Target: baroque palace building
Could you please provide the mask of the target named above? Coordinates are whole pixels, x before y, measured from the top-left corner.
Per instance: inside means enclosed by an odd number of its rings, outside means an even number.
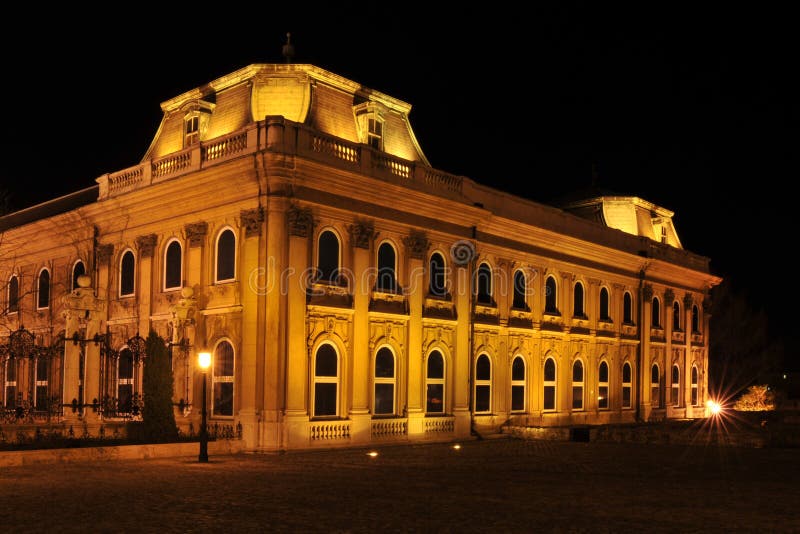
[[[409,104],[313,65],[253,64],[162,103],[163,119],[141,163],[97,178],[97,185],[0,218],[0,275],[4,284],[0,339],[1,423],[30,432],[69,427],[88,436],[120,431],[127,421],[140,417],[143,366],[147,360],[143,339],[152,329],[168,342],[173,371],[176,421],[183,432],[199,428],[201,380],[207,380],[209,422],[240,430],[246,450],[277,450],[394,441],[447,440],[500,431],[504,426],[561,427],[707,416],[709,289],[721,281],[710,272],[708,259],[683,250],[672,222],[673,212],[636,197],[596,195],[556,207],[520,198],[430,167],[409,123]],[[213,363],[206,375],[195,365],[199,351],[211,351]]]

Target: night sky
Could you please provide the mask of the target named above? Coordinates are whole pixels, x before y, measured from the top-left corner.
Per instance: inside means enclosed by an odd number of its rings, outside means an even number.
[[[471,9],[462,4],[435,3],[437,14],[396,3],[381,7],[342,2],[315,17],[312,4],[293,14],[266,4],[262,11],[227,13],[221,7],[145,13],[138,9],[112,17],[87,7],[10,17],[0,39],[4,52],[1,188],[10,190],[12,206],[18,209],[89,186],[102,174],[138,164],[161,120],[160,102],[254,62],[280,62],[286,32],[292,32],[296,63],[311,63],[412,104],[410,119],[424,153],[434,167],[543,202],[593,185],[624,194],[637,195],[675,212],[674,222],[685,249],[710,257],[713,272],[731,280],[736,288],[749,293],[754,306],[767,309],[776,336],[789,335],[788,301],[793,278],[783,269],[794,227],[792,188],[796,170],[799,84],[796,80],[798,39],[790,13],[760,5],[700,7],[695,3],[633,4],[623,6],[496,2]]]

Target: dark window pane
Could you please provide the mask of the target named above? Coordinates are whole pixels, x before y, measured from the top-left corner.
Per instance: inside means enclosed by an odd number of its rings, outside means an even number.
[[[16,381],[17,368],[17,361],[19,360],[13,359],[9,359],[6,364],[6,375],[5,380],[8,382],[12,382]]]
[[[514,274],[513,301],[512,306],[517,309],[526,309],[526,296],[527,292],[525,274],[518,269]]]
[[[544,386],[544,396],[543,409],[547,410],[551,410],[555,409],[555,386]]]
[[[692,367],[691,378],[691,382],[694,386],[698,384],[698,372],[696,367]]]
[[[656,384],[651,387],[651,404],[654,408],[659,407],[660,403],[660,395],[659,388]]]
[[[673,405],[677,406],[680,404],[679,391],[679,385],[677,384],[673,384],[671,390],[671,401]]]
[[[574,299],[574,304],[573,308],[575,316],[584,316],[584,294],[583,287],[581,283],[576,283],[574,287],[574,291],[573,295]]]
[[[583,367],[581,361],[576,361],[573,366],[573,375],[572,380],[575,382],[583,382]]]
[[[607,288],[601,288],[600,293],[600,319],[610,319],[609,310],[609,296]]]
[[[82,261],[78,261],[73,267],[72,280],[72,286],[71,291],[78,287],[78,277],[85,274],[85,266]]]
[[[492,295],[491,291],[492,285],[492,272],[490,266],[483,262],[479,267],[476,274],[477,302],[483,304],[492,304]]]
[[[445,266],[443,257],[438,253],[433,253],[430,259],[430,270],[429,275],[430,279],[429,284],[430,285],[429,290],[432,295],[442,297],[446,295],[445,278]]]
[[[47,372],[48,366],[48,361],[43,358],[38,358],[36,365],[36,381],[44,381],[48,380],[48,376]]]
[[[545,311],[550,313],[554,313],[557,311],[556,298],[556,283],[554,277],[548,277],[546,281],[545,288]]]
[[[228,229],[223,232],[219,237],[217,245],[217,280],[229,280],[235,278],[235,237],[232,231]]]
[[[598,407],[601,409],[607,409],[609,405],[608,394],[608,386],[600,386],[598,390],[599,391],[598,396],[599,397],[598,402]]]
[[[315,376],[326,377],[334,377],[338,376],[338,358],[334,348],[328,344],[324,344],[319,347],[316,357]]]
[[[659,369],[657,365],[653,365],[651,372],[651,383],[656,384],[658,384],[659,380]]]
[[[555,381],[555,375],[556,373],[554,360],[548,358],[545,363],[544,368],[544,381]]]
[[[607,362],[601,362],[599,369],[599,381],[602,382],[608,382],[608,367],[606,363]]]
[[[382,414],[394,414],[394,384],[389,384],[379,383],[375,385],[375,414],[381,415]]]
[[[444,364],[442,355],[438,351],[434,351],[429,355],[428,362],[428,366],[427,377],[430,379],[444,379]]]
[[[625,382],[630,382],[631,380],[631,367],[630,365],[626,363],[623,367],[622,374],[622,381]]]
[[[38,303],[37,301],[38,308],[45,308],[49,306],[50,292],[50,278],[48,270],[42,270],[39,276],[38,291]]]
[[[174,241],[168,246],[166,254],[165,277],[165,288],[173,288],[180,287],[182,283],[181,269],[182,253],[180,244],[176,241]]]
[[[132,404],[133,388],[132,384],[119,384],[117,390],[117,407],[119,412],[126,413],[130,413],[132,409]]]
[[[525,380],[525,365],[524,360],[520,357],[516,357],[512,365],[512,380]]]
[[[45,384],[41,386],[36,386],[35,406],[37,410],[46,410],[48,407],[48,388]]]
[[[219,416],[233,416],[233,383],[229,382],[216,382],[214,385],[213,414]]]
[[[320,280],[331,282],[336,282],[339,272],[339,241],[336,235],[330,231],[325,231],[320,234],[318,250],[318,275]]]
[[[380,291],[391,292],[395,291],[396,287],[395,258],[395,252],[393,247],[388,243],[383,243],[380,247],[378,253],[378,277],[376,286]]]
[[[658,298],[654,298],[652,302],[652,327],[660,327],[660,302]]]
[[[130,295],[134,293],[135,260],[133,252],[129,250],[124,253],[121,262],[120,287],[120,295]]]
[[[376,356],[375,371],[375,378],[394,378],[394,357],[392,353],[389,349],[384,347],[379,350]]]
[[[228,341],[223,341],[216,347],[214,358],[214,376],[221,377],[228,377],[234,375],[234,353],[232,345]]]
[[[524,402],[524,398],[525,386],[512,386],[512,411],[520,411],[524,410],[525,403]]]
[[[8,294],[8,312],[17,312],[19,308],[19,283],[18,278],[15,276],[10,279],[9,283]]]
[[[444,384],[427,384],[426,407],[426,411],[430,413],[442,413],[444,410],[443,394],[444,390]]]
[[[491,366],[489,358],[485,355],[480,355],[477,361],[476,368],[476,380],[491,380]]]
[[[630,407],[631,403],[631,388],[627,386],[625,386],[622,390],[622,404],[624,408]]]
[[[490,396],[491,390],[490,386],[486,385],[478,385],[475,389],[475,412],[488,412],[490,409]]]
[[[121,379],[129,379],[133,378],[133,357],[131,351],[128,349],[123,349],[120,353],[119,359],[118,378]]]
[[[673,366],[672,373],[672,382],[675,383],[679,383],[680,373],[678,366]]]
[[[572,409],[583,409],[583,387],[579,386],[573,386],[572,391]]]
[[[623,321],[629,324],[633,323],[632,318],[632,299],[630,293],[625,293],[623,300],[623,308],[624,306],[623,315]]]
[[[699,312],[698,308],[695,304],[692,309],[692,331],[696,333],[697,332],[699,332]]]
[[[691,405],[696,406],[698,402],[698,389],[696,385],[692,387],[691,394]]]
[[[673,303],[673,330],[680,330],[680,307],[677,301]]]

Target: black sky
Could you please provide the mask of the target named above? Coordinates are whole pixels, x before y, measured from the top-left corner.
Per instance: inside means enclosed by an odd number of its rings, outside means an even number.
[[[305,3],[293,12],[270,4],[228,14],[222,4],[211,10],[121,10],[114,16],[73,7],[9,19],[0,40],[4,54],[1,187],[11,190],[14,207],[22,208],[93,184],[95,177],[139,163],[162,118],[159,103],[253,62],[283,62],[280,51],[289,30],[296,50],[295,63],[311,63],[413,104],[410,118],[423,151],[434,167],[543,202],[591,185],[593,164],[597,170],[597,185],[624,194],[638,195],[675,212],[674,221],[685,248],[711,258],[713,272],[730,279],[770,313],[774,327],[788,334],[787,312],[782,306],[785,296],[772,289],[777,277],[787,276],[783,266],[795,224],[792,217],[798,118],[796,56],[800,48],[790,12],[754,4],[741,7],[670,3],[592,4],[496,2],[471,8],[459,3],[424,4],[424,9],[396,3],[380,7],[345,2],[321,9]]]

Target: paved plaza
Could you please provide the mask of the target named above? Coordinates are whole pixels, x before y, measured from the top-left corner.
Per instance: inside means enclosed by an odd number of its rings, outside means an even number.
[[[644,532],[800,532],[800,449],[783,449],[590,442],[586,443],[500,439],[462,442],[460,450],[441,443],[340,450],[212,456],[209,464],[199,464],[194,457],[4,467],[0,474],[0,532],[126,532],[226,532]]]

